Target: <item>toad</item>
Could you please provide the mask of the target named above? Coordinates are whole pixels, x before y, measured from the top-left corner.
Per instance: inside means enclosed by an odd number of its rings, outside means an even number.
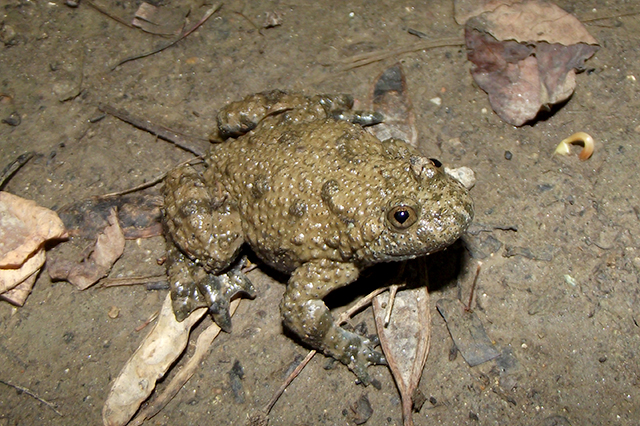
[[[463,234],[472,220],[473,206],[467,190],[456,180],[445,174],[439,161],[426,158],[405,142],[393,139],[381,141],[362,128],[380,121],[379,114],[353,111],[353,99],[345,95],[308,97],[303,95],[272,91],[253,95],[224,107],[218,114],[218,135],[224,142],[214,143],[204,159],[204,171],[200,173],[187,164],[168,173],[164,188],[164,220],[168,243],[167,265],[174,311],[179,322],[197,307],[207,306],[213,318],[223,330],[230,331],[229,299],[241,292],[253,297],[256,292],[236,259],[245,242],[267,265],[290,275],[280,308],[284,324],[306,344],[346,364],[364,384],[370,382],[367,366],[386,362],[383,355],[371,348],[373,342],[337,325],[323,300],[327,294],[356,280],[363,269],[377,263],[407,260],[432,253],[447,247]]]

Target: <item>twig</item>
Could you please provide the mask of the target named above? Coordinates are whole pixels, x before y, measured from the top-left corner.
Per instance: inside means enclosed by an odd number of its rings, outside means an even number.
[[[204,151],[205,150],[198,147],[193,147],[191,143],[200,140],[182,135],[167,128],[159,125],[157,125],[148,120],[131,114],[125,110],[119,109],[109,105],[100,105],[99,108],[101,111],[109,114],[138,128],[149,132],[163,139],[168,141],[181,148],[198,156],[202,156]]]
[[[174,45],[191,34],[193,32],[209,19],[211,15],[212,15],[222,7],[222,3],[220,2],[212,7],[206,12],[201,20],[197,22],[194,26],[182,33],[179,37],[172,41],[161,47],[145,53],[129,57],[122,60],[110,69],[113,70],[127,62],[147,57],[153,55],[162,51]]]
[[[27,388],[17,385],[11,383],[0,379],[0,383],[13,388],[19,391],[28,395],[44,404],[53,410],[58,416],[65,417],[61,412],[57,410],[55,404],[52,403],[40,397],[36,394]]]
[[[614,19],[624,17],[639,15],[640,14],[639,10],[634,12],[630,12],[621,14],[609,15],[597,17],[595,17],[587,19],[580,19],[581,23],[586,23],[593,22],[601,20]]]
[[[134,192],[153,186],[163,181],[166,176],[168,172],[165,172],[153,179],[131,188],[126,189],[122,191],[109,193],[102,196],[103,198],[110,197],[115,197],[128,194]],[[173,168],[177,168],[187,164],[193,165],[202,162],[202,157],[198,157],[193,159],[187,160],[180,163]]]
[[[166,273],[162,275],[155,276],[137,277],[113,278],[106,278],[101,280],[100,287],[103,288],[107,288],[121,286],[129,286],[147,284],[151,283],[155,283],[159,281],[166,281],[167,279]]]
[[[481,268],[482,264],[482,262],[478,262],[478,263],[475,276],[472,285],[470,292],[469,298],[467,304],[464,308],[465,312],[470,312],[473,298],[477,282]]]
[[[389,326],[390,321],[391,313],[392,315],[393,305],[395,300],[395,296],[400,285],[396,284],[391,286],[390,287],[389,298],[387,304],[384,322],[385,327]]]
[[[357,55],[337,61],[338,66],[335,71],[340,72],[348,71],[360,67],[392,57],[403,54],[421,50],[431,49],[439,47],[456,46],[460,46],[465,44],[464,39],[456,37],[454,38],[446,38],[434,40],[425,40],[407,45],[401,46],[395,49],[364,53],[364,54]]]
[[[134,26],[123,19],[117,16],[111,14],[105,10],[88,0],[85,0],[86,3],[100,13],[113,20],[132,29],[136,28]]]
[[[143,323],[134,329],[136,333],[137,332],[138,332],[145,328],[147,326],[159,316],[160,311],[158,310],[157,310]]]
[[[317,352],[316,350],[311,350],[295,369],[291,372],[280,387],[274,394],[268,404],[262,409],[264,415],[268,415],[275,404],[291,382],[296,378],[303,369],[311,360]],[[349,320],[349,318],[365,306],[367,306],[376,296],[389,289],[389,287],[384,287],[375,290],[360,300],[349,309],[344,312],[338,317],[337,322],[338,324],[342,324]]]
[[[0,189],[4,188],[4,185],[14,173],[15,173],[34,156],[34,152],[28,152],[21,155],[15,160],[5,167],[0,174]]]

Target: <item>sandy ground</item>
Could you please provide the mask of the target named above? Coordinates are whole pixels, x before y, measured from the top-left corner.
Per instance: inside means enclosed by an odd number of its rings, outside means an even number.
[[[369,51],[386,50],[417,40],[406,31],[410,27],[435,38],[461,36],[463,30],[453,21],[451,1],[363,2],[231,1],[191,36],[161,53],[111,69],[120,59],[159,46],[167,40],[123,26],[83,2],[76,9],[57,1],[3,0],[0,4],[0,92],[11,96],[0,103],[0,119],[19,113],[19,125],[0,124],[0,167],[31,150],[37,155],[10,180],[5,190],[55,209],[71,201],[132,187],[157,176],[191,155],[163,141],[98,111],[98,104],[109,103],[191,135],[206,137],[215,126],[215,113],[223,104],[255,92],[274,88],[311,93],[349,92],[366,105],[374,79],[396,60],[402,62],[414,106],[421,149],[448,165],[472,167],[478,180],[472,191],[480,231],[465,237],[465,249],[446,251],[440,258],[443,264],[465,252],[458,277],[434,284],[431,301],[468,295],[477,260],[483,262],[473,307],[502,356],[472,369],[460,356],[450,357],[452,343],[443,318],[433,309],[432,349],[419,388],[428,400],[414,418],[416,425],[568,425],[637,424],[640,414],[640,287],[640,202],[637,189],[640,152],[640,21],[634,16],[588,21],[594,18],[640,11],[640,2],[597,0],[558,3],[581,19],[603,46],[578,77],[573,99],[551,117],[521,129],[507,125],[491,112],[486,95],[473,84],[463,46],[414,52],[341,73],[329,65],[342,58]],[[52,283],[43,272],[24,308],[0,305],[0,380],[25,387],[57,406],[63,417],[26,394],[0,383],[0,425],[42,425],[101,424],[101,409],[114,377],[147,332],[135,330],[159,308],[167,291],[148,291],[142,286],[77,291],[65,282]],[[250,413],[266,404],[296,358],[307,351],[282,331],[278,310],[283,278],[263,269],[251,272],[260,297],[242,304],[234,319],[234,333],[221,336],[195,376],[150,424],[243,424]],[[357,386],[352,373],[340,365],[326,371],[327,359],[318,355],[275,405],[270,425],[352,424],[351,406],[365,394],[374,411],[367,425],[402,425],[399,394],[386,367],[369,368],[383,388]],[[111,275],[117,277],[161,274],[162,237],[129,242]],[[557,142],[577,131],[589,132],[596,140],[596,153],[584,163],[575,157],[551,157]],[[139,3],[100,1],[105,10],[130,20]],[[236,359],[244,369],[243,398],[232,391],[229,374]],[[269,11],[280,13],[283,25],[258,31]],[[373,331],[370,311],[364,311],[352,323],[365,321]],[[188,2],[196,18],[209,7]],[[107,315],[114,306],[120,311],[116,319]],[[377,285],[370,280],[357,285]]]

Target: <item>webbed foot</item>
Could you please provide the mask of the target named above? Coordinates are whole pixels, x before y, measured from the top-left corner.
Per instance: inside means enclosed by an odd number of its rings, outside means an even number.
[[[253,299],[256,295],[256,291],[248,277],[241,270],[245,263],[243,260],[226,273],[219,275],[208,274],[207,279],[198,283],[198,288],[206,301],[213,319],[224,332],[231,332],[232,326],[229,309],[229,305],[232,298],[241,293]]]

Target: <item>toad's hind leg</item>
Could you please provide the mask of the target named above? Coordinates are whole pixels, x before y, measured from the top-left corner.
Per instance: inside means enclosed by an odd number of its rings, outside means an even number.
[[[353,282],[358,276],[358,269],[353,265],[327,260],[319,260],[306,263],[293,272],[288,285],[281,306],[282,315],[285,325],[294,332],[305,342],[314,348],[340,361],[349,367],[363,383],[367,384],[371,381],[366,368],[372,364],[385,364],[386,360],[382,354],[371,349],[371,343],[368,339],[343,329],[334,320],[329,310],[322,300],[330,291]]]
[[[164,194],[165,199],[164,218],[168,249],[167,266],[174,311],[177,319],[181,321],[195,309],[202,306],[208,306],[214,319],[226,331],[230,330],[231,325],[228,309],[229,299],[239,292],[254,296],[255,292],[250,282],[240,271],[242,264],[231,265],[239,252],[244,239],[242,233],[239,215],[227,201],[227,197],[221,186],[214,186],[214,192],[210,191],[200,175],[189,165],[170,171],[165,181]]]

